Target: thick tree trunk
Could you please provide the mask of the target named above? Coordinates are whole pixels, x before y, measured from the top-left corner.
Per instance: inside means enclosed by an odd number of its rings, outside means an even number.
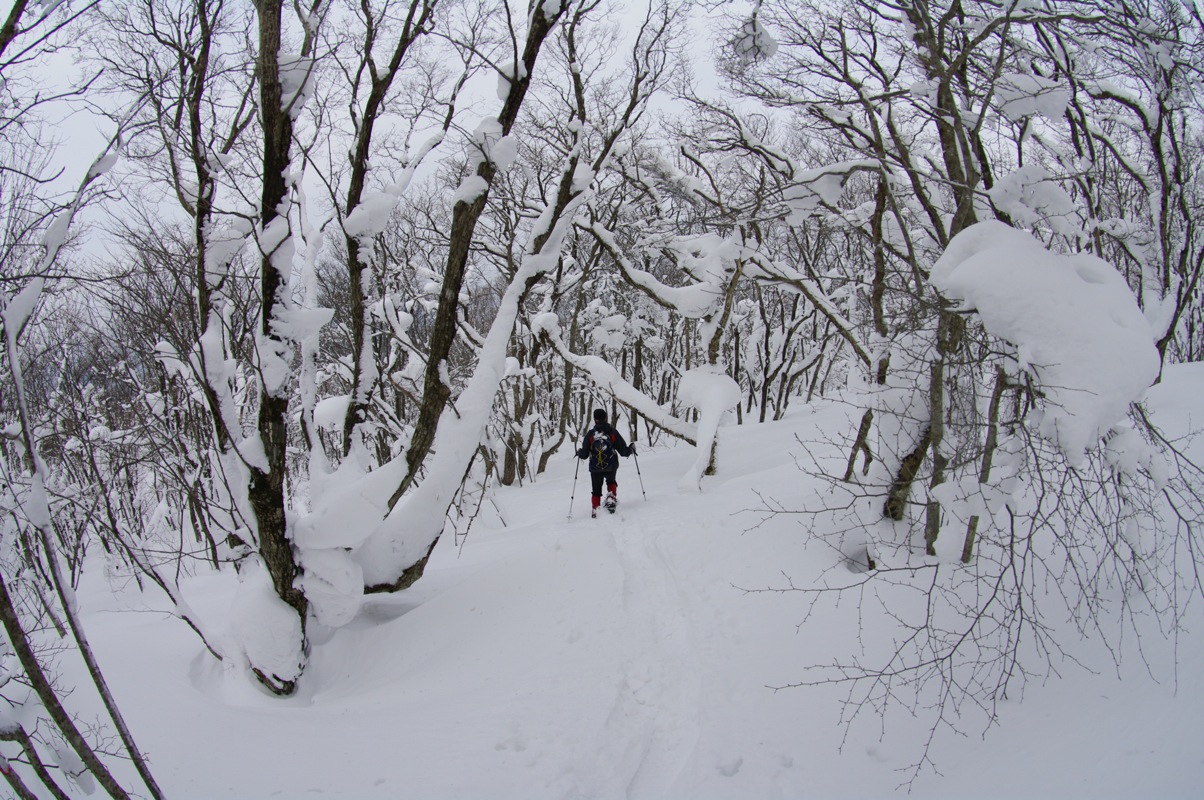
[[[886,322],[884,304],[886,289],[886,252],[883,239],[884,233],[884,221],[888,206],[888,183],[883,179],[879,183],[876,195],[875,210],[871,220],[871,233],[874,250],[874,274],[871,290],[871,307],[875,333],[884,341],[889,335],[889,329]],[[843,481],[848,482],[852,477],[858,452],[864,453],[863,473],[867,472],[873,459],[873,454],[869,446],[869,440],[874,415],[872,407],[864,412],[854,444],[850,453]],[[875,378],[879,387],[885,387],[889,362],[889,354],[879,355]],[[888,500],[886,514],[895,520],[900,518],[891,516],[898,510]]]
[[[295,583],[300,571],[287,530],[284,490],[287,442],[288,384],[269,386],[261,379],[257,425],[266,465],[250,465],[248,496],[257,524],[259,552],[271,578],[277,595],[298,613],[303,647],[308,601]],[[287,202],[289,188],[286,177],[291,161],[292,121],[289,108],[285,108],[279,73],[279,51],[281,43],[282,0],[261,0],[257,4],[259,19],[258,77],[260,84],[260,109],[263,131],[263,182],[260,207],[262,229],[267,229]],[[275,252],[266,252],[261,259],[261,345],[270,351],[273,358],[287,357],[291,346],[276,333],[273,324],[284,305],[286,288],[284,277],[274,261]],[[252,664],[258,679],[274,693],[288,695],[296,689],[295,679],[268,674]]]
[[[203,116],[203,106],[209,86],[209,65],[213,34],[211,13],[205,0],[198,0],[196,10],[200,33],[199,46],[189,65],[192,71],[187,106],[189,153],[196,178],[197,187],[192,221],[195,252],[194,279],[197,308],[198,341],[205,342],[212,326],[221,324],[214,312],[213,302],[215,289],[208,262],[208,233],[213,218],[215,184],[210,169],[211,154],[205,141],[205,122]],[[201,374],[201,387],[213,423],[217,446],[220,452],[227,453],[233,445],[233,438],[228,428],[219,391],[211,380],[208,358],[213,352],[204,346],[196,348]]]

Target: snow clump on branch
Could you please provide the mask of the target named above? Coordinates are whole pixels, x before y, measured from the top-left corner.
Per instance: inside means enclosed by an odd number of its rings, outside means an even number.
[[[992,220],[971,226],[956,236],[931,271],[932,284],[947,298],[962,301],[961,310],[977,312],[988,332],[1014,345],[1020,368],[1032,374],[1045,399],[1045,408],[1031,418],[1038,432],[1058,446],[1071,466],[1080,464],[1086,452],[1125,417],[1131,403],[1139,400],[1159,375],[1160,363],[1151,328],[1124,279],[1111,265],[1092,255],[1061,255],[1050,252],[1030,234]]]
[[[773,37],[760,23],[755,14],[744,22],[732,41],[731,46],[736,56],[742,64],[747,65],[772,57],[777,51],[779,45]]]

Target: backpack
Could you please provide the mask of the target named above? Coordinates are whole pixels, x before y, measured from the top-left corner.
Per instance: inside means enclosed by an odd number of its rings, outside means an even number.
[[[613,463],[614,445],[611,437],[607,432],[596,430],[592,433],[590,448],[591,465],[604,472],[609,464]]]

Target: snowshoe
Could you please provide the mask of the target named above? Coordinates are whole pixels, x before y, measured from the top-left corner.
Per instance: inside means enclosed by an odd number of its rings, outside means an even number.
[[[617,498],[615,494],[612,493],[607,495],[604,501],[604,505],[607,511],[612,514],[616,513],[617,503]]]
[[[598,515],[598,509],[599,508],[595,507],[591,509],[591,518],[596,518]]]

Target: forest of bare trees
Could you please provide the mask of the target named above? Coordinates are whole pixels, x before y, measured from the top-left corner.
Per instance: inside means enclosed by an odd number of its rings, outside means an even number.
[[[63,641],[90,652],[71,597],[87,559],[99,554],[129,570],[145,591],[165,594],[213,658],[243,666],[270,692],[289,696],[306,669],[310,631],[348,623],[366,593],[400,592],[419,580],[439,537],[466,530],[493,487],[536,481],[556,456],[568,457],[593,406],[623,413],[632,442],[697,446],[695,484],[724,465],[713,445],[719,416],[682,386],[722,389],[733,424],[766,423],[821,397],[855,404],[859,428],[831,433],[848,457],[837,467],[806,462],[833,484],[831,508],[802,508],[789,496],[771,500],[774,513],[841,514],[868,497],[874,518],[850,511],[839,547],[863,578],[925,592],[955,615],[916,632],[882,663],[834,666],[813,679],[851,683],[863,702],[888,702],[903,686],[930,682],[990,705],[1027,666],[1021,653],[1054,648],[1031,601],[1036,581],[1057,580],[1089,629],[1102,582],[1132,586],[1170,622],[1200,590],[1201,474],[1134,404],[1124,425],[1099,431],[1078,454],[1035,422],[1059,397],[1019,349],[938,284],[933,267],[962,233],[988,223],[1011,227],[1055,255],[1099,257],[1119,273],[1148,322],[1158,366],[1204,358],[1204,182],[1204,16],[1184,0],[1047,0],[670,2],[422,0],[152,0],[16,3],[0,21],[0,307],[3,317],[0,600],[3,699],[15,707],[36,693],[40,709],[23,723],[0,724],[10,789],[22,798],[94,780],[112,797],[129,796],[105,764],[132,758],[151,797],[160,795],[114,702],[104,726],[79,730],[47,665]],[[178,586],[189,574],[240,570],[238,651],[189,611]],[[108,144],[82,155],[69,127],[97,124]],[[1143,458],[1116,459],[1119,436],[1133,439]],[[96,690],[108,697],[100,668],[89,660]],[[978,602],[962,608],[966,584],[980,588]],[[948,545],[953,561],[922,561]]]

